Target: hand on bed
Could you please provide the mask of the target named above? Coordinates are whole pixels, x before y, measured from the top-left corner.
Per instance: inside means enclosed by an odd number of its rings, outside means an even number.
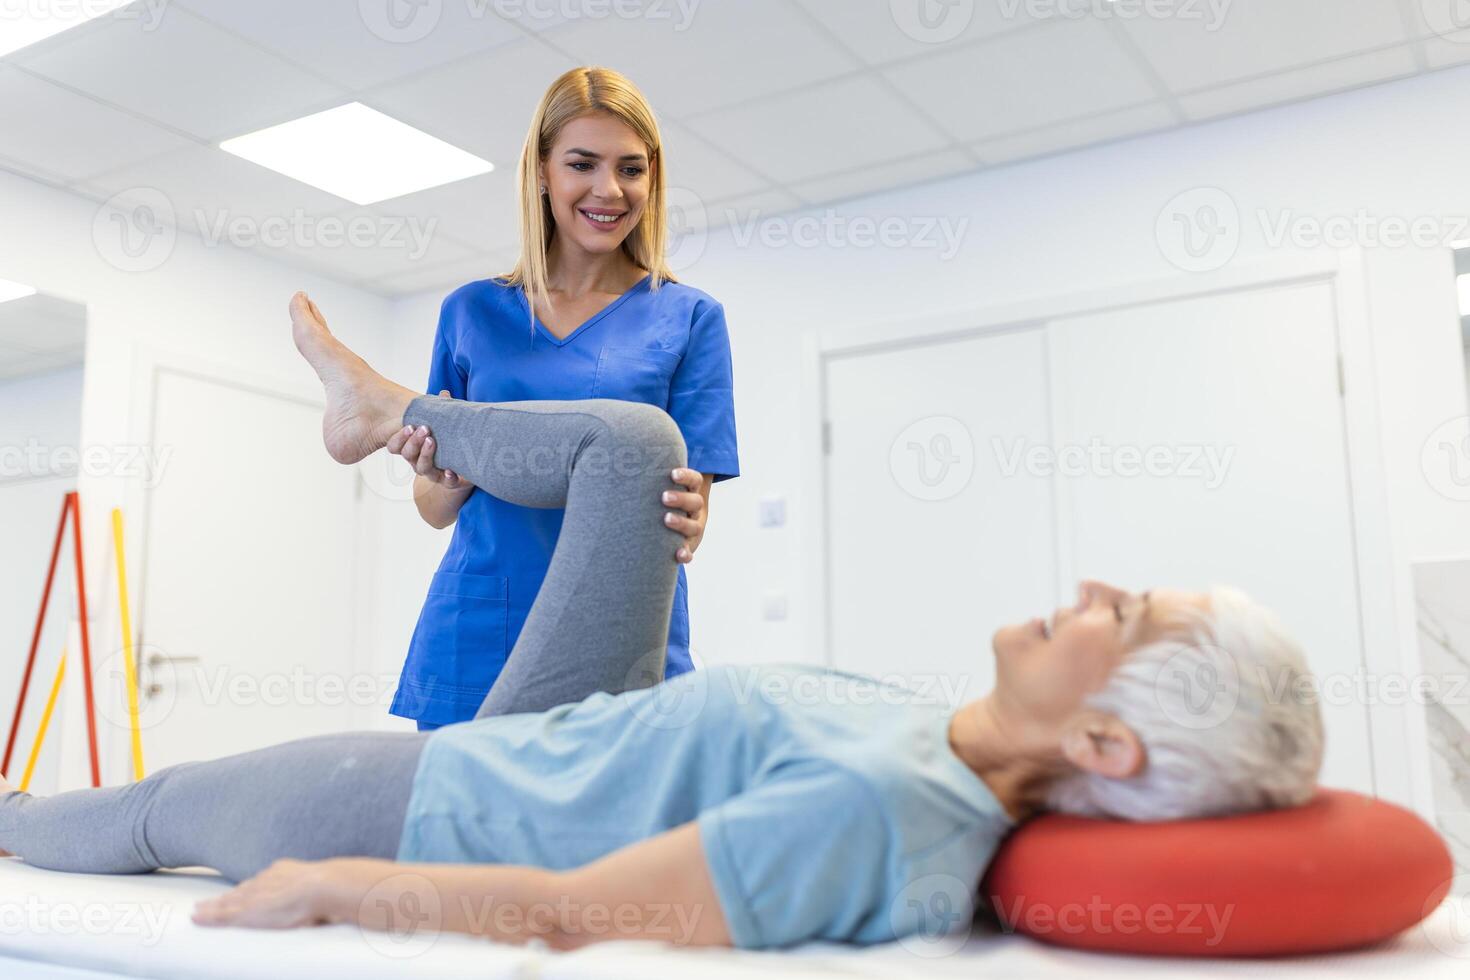
[[[416,474],[449,489],[458,489],[468,486],[459,475],[451,471],[437,468],[434,464],[436,443],[427,427],[421,426],[416,429],[406,425],[388,439],[387,448],[389,452],[403,457],[413,468]],[[439,393],[440,398],[452,398],[451,393],[447,389]]]
[[[686,488],[688,492],[667,491],[662,494],[662,502],[672,509],[665,513],[665,524],[685,536],[685,543],[676,553],[676,561],[682,564],[689,563],[702,540],[707,518],[706,499],[702,491],[705,480],[704,475],[693,469],[679,468],[672,471],[673,482]]]
[[[333,862],[313,862],[281,859],[229,891],[196,904],[191,920],[201,926],[236,926],[256,928],[289,928],[322,924],[331,920],[326,905],[332,890],[329,886]]]

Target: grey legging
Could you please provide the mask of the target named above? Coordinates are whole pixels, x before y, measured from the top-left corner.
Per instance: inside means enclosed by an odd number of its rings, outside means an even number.
[[[611,400],[475,403],[420,396],[405,412],[404,423],[429,426],[438,445],[435,462],[503,500],[530,507],[567,509],[549,570],[506,665],[476,716],[539,710],[591,695],[650,686],[662,680],[677,569],[673,554],[682,538],[662,522],[661,491],[675,489],[670,470],[686,464],[685,447],[676,424],[662,411],[649,405]],[[395,857],[415,768],[428,732],[356,732],[308,738],[217,760],[179,764],[124,786],[72,791],[41,799],[17,791],[0,796],[0,846],[41,867],[78,872],[131,873],[166,867],[206,866],[238,882],[282,857],[310,860],[338,856]]]

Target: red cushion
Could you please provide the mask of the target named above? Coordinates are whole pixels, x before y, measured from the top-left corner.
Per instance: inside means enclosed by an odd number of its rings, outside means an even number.
[[[1414,813],[1395,805],[1348,791],[1319,788],[1313,800],[1299,807],[1218,818],[1145,823],[1045,814],[1023,824],[1002,844],[981,885],[981,896],[991,901],[1002,926],[1057,945],[1095,950],[1198,956],[1259,956],[1347,949],[1387,938],[1425,918],[1448,893],[1454,871],[1449,850],[1440,835]]]

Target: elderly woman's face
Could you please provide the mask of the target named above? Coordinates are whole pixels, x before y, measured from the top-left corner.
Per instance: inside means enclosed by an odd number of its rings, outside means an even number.
[[[1027,734],[1043,739],[1082,708],[1085,697],[1105,686],[1111,673],[1135,647],[1163,638],[1192,609],[1208,609],[1208,599],[1204,594],[1162,589],[1134,593],[1097,581],[1085,581],[1080,584],[1076,605],[1057,609],[1051,617],[1002,628],[992,638],[997,664],[994,696],[1005,704],[1012,718],[1022,719],[1036,730]]]

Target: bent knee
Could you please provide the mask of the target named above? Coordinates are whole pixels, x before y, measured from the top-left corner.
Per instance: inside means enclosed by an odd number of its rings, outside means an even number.
[[[618,453],[628,462],[644,464],[647,471],[667,477],[667,470],[687,465],[687,448],[677,423],[661,408],[645,403],[606,399],[598,400],[597,413],[606,425],[609,448]]]

